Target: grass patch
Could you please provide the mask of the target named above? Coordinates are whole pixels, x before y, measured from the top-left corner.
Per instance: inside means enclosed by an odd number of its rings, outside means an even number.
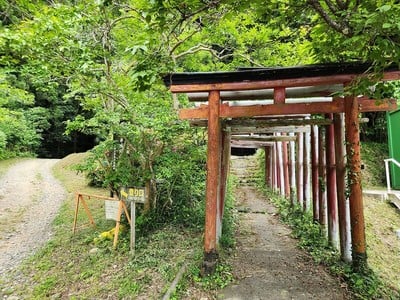
[[[203,258],[203,241],[202,230],[175,225],[164,224],[164,226],[150,232],[137,234],[135,257],[129,252],[129,230],[120,235],[117,250],[113,249],[111,240],[104,240],[99,243],[95,242],[101,232],[107,231],[115,226],[115,222],[104,220],[104,202],[99,200],[87,201],[96,223],[96,229],[90,226],[82,227],[73,235],[72,230],[74,210],[74,196],[76,191],[108,196],[107,190],[87,186],[87,181],[82,174],[76,172],[71,166],[80,162],[87,154],[73,154],[58,162],[54,169],[55,175],[63,184],[68,192],[68,198],[62,207],[54,222],[54,236],[50,242],[22,265],[19,271],[24,275],[24,280],[15,281],[12,274],[1,285],[10,286],[7,294],[26,299],[141,299],[159,299],[165,293],[181,267],[187,263],[187,270],[173,297],[177,299],[197,299],[197,295],[211,299],[216,296],[216,289],[225,285],[232,280],[228,266],[224,263],[222,258],[215,276],[203,279],[199,277],[201,263]],[[88,220],[82,208],[79,217],[79,224],[85,224]],[[232,246],[232,236],[225,234],[227,244]]]
[[[400,214],[390,203],[383,201],[379,201],[372,197],[364,197],[366,232],[368,260],[370,267],[374,270],[387,282],[395,288],[400,290],[400,281],[399,277],[400,263],[400,240],[396,235],[396,230],[400,230]]]
[[[1,177],[7,172],[9,168],[17,163],[27,159],[29,158],[10,158],[12,159],[0,160],[0,177]]]
[[[361,146],[361,153],[362,163],[364,167],[362,171],[362,182],[364,187],[381,189],[386,187],[386,177],[384,159],[389,158],[388,151],[388,145],[386,144],[370,142],[363,142]]]

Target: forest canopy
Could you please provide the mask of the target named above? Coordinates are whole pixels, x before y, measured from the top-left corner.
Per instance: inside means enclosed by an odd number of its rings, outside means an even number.
[[[199,169],[202,173],[204,134],[177,120],[177,108],[188,105],[184,97],[171,98],[160,80],[162,74],[178,71],[210,71],[233,70],[239,67],[263,67],[290,66],[326,62],[359,61],[370,62],[377,74],[390,64],[400,65],[400,5],[397,1],[309,0],[238,1],[234,0],[134,0],[32,1],[24,0],[0,1],[0,158],[30,153],[45,157],[61,157],[71,152],[85,151],[95,146],[88,164],[82,167],[93,175],[93,180],[114,189],[116,185],[141,180],[157,181],[161,177],[172,180],[167,188],[172,191],[176,176],[172,171],[177,162],[188,164],[187,170]],[[381,96],[398,94],[396,83],[375,89]],[[367,137],[381,136],[383,125],[376,121],[377,128],[368,133]],[[181,174],[179,180],[189,180],[189,174]],[[370,82],[360,88],[368,88]]]

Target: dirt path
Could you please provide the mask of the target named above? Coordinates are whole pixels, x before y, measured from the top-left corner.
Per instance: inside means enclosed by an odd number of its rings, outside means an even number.
[[[0,279],[17,266],[22,260],[30,255],[47,241],[51,236],[51,231],[50,226],[61,204],[66,196],[65,192],[61,185],[52,175],[51,168],[59,160],[51,159],[29,159],[21,162],[13,166],[0,180]]]
[[[271,204],[250,185],[242,185],[236,192],[236,200],[240,210],[246,212],[240,214],[240,220],[238,242],[236,254],[232,259],[234,274],[236,282],[221,291],[218,298],[235,300],[280,299],[348,299],[344,290],[337,279],[333,278],[321,267],[314,264],[308,255],[296,247],[297,241],[290,237],[290,230],[280,222],[276,213],[276,208]],[[246,169],[242,159],[232,159],[234,169]]]

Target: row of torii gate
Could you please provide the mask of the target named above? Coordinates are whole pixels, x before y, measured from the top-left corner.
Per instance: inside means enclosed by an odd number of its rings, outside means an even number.
[[[193,108],[180,109],[179,117],[190,121],[192,125],[208,127],[206,202],[204,244],[204,265],[206,273],[213,270],[218,252],[218,243],[221,231],[231,147],[265,148],[266,184],[287,197],[293,202],[297,201],[306,210],[312,209],[314,218],[325,230],[331,244],[339,249],[343,260],[352,262],[354,267],[359,268],[366,264],[366,247],[361,178],[360,137],[359,133],[360,113],[365,112],[394,110],[397,106],[394,99],[386,99],[377,101],[361,95],[350,95],[343,93],[344,89],[362,77],[368,76],[370,65],[357,63],[346,63],[303,66],[299,67],[243,69],[231,72],[193,73],[174,73],[164,77],[164,81],[172,93],[187,93],[190,100],[200,104]],[[400,76],[399,68],[388,68],[380,80],[399,80]]]

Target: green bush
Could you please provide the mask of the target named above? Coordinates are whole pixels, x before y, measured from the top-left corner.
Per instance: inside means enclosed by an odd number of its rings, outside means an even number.
[[[144,214],[139,207],[137,223],[142,232],[146,232],[166,222],[178,224],[187,227],[193,227],[197,228],[203,225],[204,215],[205,169],[206,163],[204,141],[200,140],[196,143],[184,137],[197,134],[190,128],[182,128],[181,132],[172,132],[167,141],[162,141],[157,133],[149,130],[143,130],[142,133],[132,131],[123,138],[117,140],[107,140],[102,142],[91,151],[89,156],[83,164],[77,166],[77,170],[85,172],[90,180],[91,184],[106,187],[116,192],[123,186],[144,186],[146,182],[150,182],[152,198],[151,209]],[[160,147],[156,145],[165,145]]]

